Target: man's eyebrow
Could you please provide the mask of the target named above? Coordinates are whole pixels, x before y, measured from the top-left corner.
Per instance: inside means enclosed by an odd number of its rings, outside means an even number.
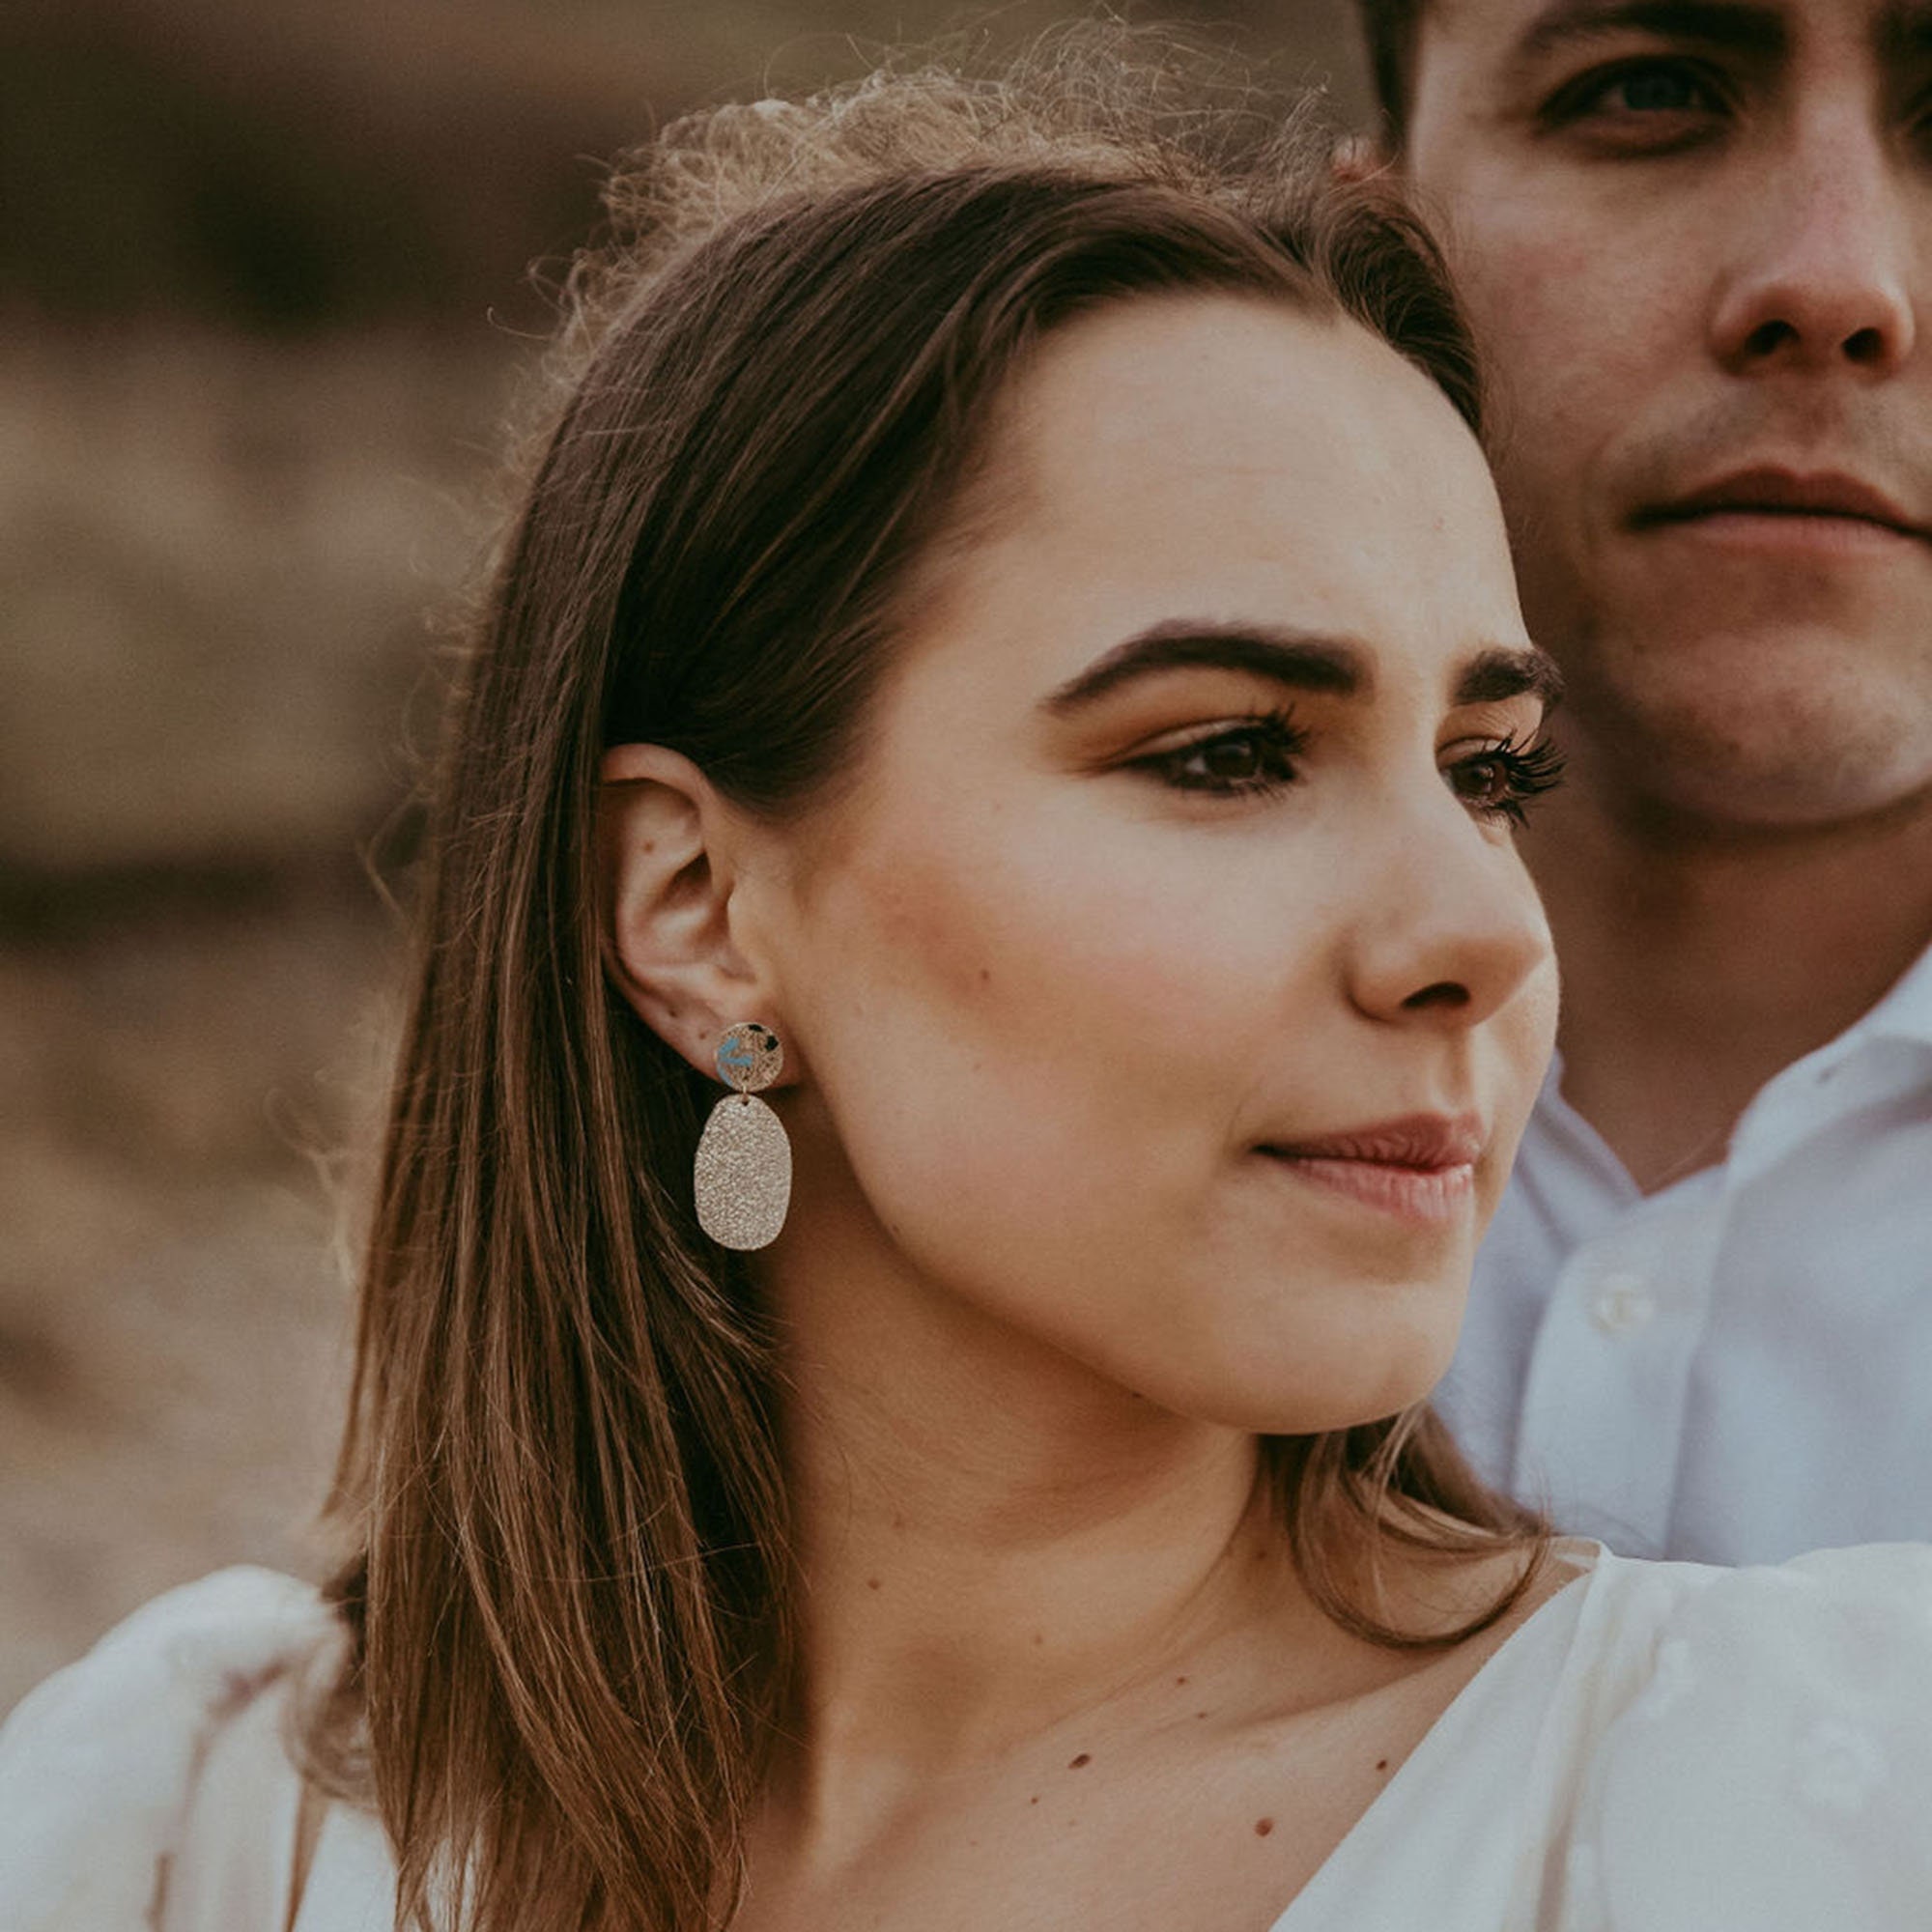
[[[1481,651],[1461,669],[1452,695],[1458,705],[1498,701],[1525,695],[1539,698],[1548,710],[1560,701],[1564,683],[1556,663],[1539,648],[1493,647]]]
[[[1696,43],[1774,59],[1788,52],[1791,32],[1781,10],[1748,0],[1553,0],[1532,21],[1516,44],[1517,63],[1530,62],[1561,46],[1628,31],[1646,32],[1666,40]]]
[[[1932,53],[1932,6],[1914,4],[1914,0],[1893,0],[1881,13],[1875,32],[1875,43],[1879,49],[1882,71],[1889,71],[1894,63],[1925,58]]]
[[[1192,668],[1218,668],[1253,674],[1299,691],[1347,696],[1365,691],[1370,681],[1367,659],[1359,647],[1341,639],[1290,628],[1245,623],[1172,620],[1152,626],[1112,648],[1047,696],[1042,707],[1056,717],[1071,714],[1125,684],[1164,671]]]

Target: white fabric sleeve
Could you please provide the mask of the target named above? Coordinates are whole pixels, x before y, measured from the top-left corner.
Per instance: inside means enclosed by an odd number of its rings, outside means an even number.
[[[0,1924],[9,1932],[152,1932],[203,1758],[218,1728],[273,1678],[309,1657],[332,1629],[332,1617],[309,1585],[264,1570],[239,1567],[162,1595],[109,1633],[90,1654],[30,1692],[0,1730]]]
[[[1561,1932],[1900,1932],[1932,1927],[1932,1548],[1897,1545],[1821,1552],[1784,1565],[1721,1573],[1662,1624],[1647,1683],[1605,1732],[1579,1793],[1559,1881]]]

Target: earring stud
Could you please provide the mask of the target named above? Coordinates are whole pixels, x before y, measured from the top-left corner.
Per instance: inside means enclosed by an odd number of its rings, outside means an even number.
[[[758,1022],[743,1022],[724,1030],[714,1059],[720,1079],[734,1090],[718,1100],[704,1127],[694,1162],[694,1189],[698,1224],[709,1236],[726,1248],[747,1252],[768,1246],[781,1230],[788,1207],[792,1174],[791,1148],[781,1120],[768,1104],[754,1096],[777,1080],[783,1067],[783,1051],[775,1032]]]

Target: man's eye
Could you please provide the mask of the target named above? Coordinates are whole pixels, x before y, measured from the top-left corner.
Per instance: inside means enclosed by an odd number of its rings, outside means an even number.
[[[1920,99],[1905,116],[1910,137],[1922,149],[1932,149],[1932,94]]]
[[[1646,69],[1625,73],[1614,80],[1598,98],[1599,105],[1637,114],[1710,111],[1718,104],[1707,88],[1693,76],[1673,69]]]
[[[1690,122],[1704,123],[1726,112],[1728,101],[1717,78],[1689,61],[1646,59],[1596,70],[1566,85],[1546,106],[1541,117],[1548,127],[1586,126],[1634,136],[1655,138],[1666,128],[1682,134]]]
[[[1241,723],[1133,760],[1132,768],[1148,771],[1175,788],[1227,794],[1266,792],[1293,782],[1298,775],[1295,764],[1305,750],[1305,736],[1284,717],[1275,716]]]

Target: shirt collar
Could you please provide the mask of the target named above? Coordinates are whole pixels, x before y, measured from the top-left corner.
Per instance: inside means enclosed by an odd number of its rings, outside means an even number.
[[[1840,1035],[1833,1046],[1843,1048],[1878,1040],[1905,1040],[1932,1046],[1932,947],[1928,948],[1872,1009]]]
[[[1908,1056],[1907,1068],[1884,1067],[1885,1056],[1861,1064],[1867,1071],[1884,1075],[1868,1093],[1865,1080],[1838,1083],[1838,1068],[1870,1046],[1900,1046],[1932,1050],[1932,948],[1927,949],[1876,1005],[1833,1039],[1774,1075],[1742,1114],[1727,1151],[1719,1151],[1712,1165],[1658,1190],[1653,1200],[1719,1172],[1734,1181],[1748,1179],[1845,1109],[1895,1085],[1902,1071],[1908,1083],[1922,1078],[1923,1059],[1918,1052]],[[1549,1136],[1556,1147],[1632,1203],[1644,1199],[1613,1151],[1561,1094],[1562,1059],[1554,1054],[1541,1093],[1531,1131]]]
[[[1883,1105],[1925,1083],[1932,1045],[1932,950],[1928,950],[1874,1007],[1833,1039],[1785,1068],[1768,1082],[1746,1110],[1733,1136],[1726,1166],[1733,1183],[1753,1179],[1823,1129],[1861,1111]]]

